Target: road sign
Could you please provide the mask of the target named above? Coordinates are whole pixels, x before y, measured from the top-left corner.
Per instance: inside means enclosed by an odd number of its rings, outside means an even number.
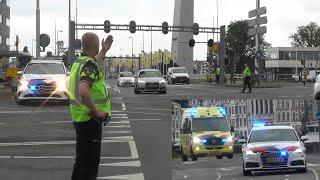
[[[250,36],[253,36],[257,34],[260,35],[262,35],[266,33],[267,31],[267,30],[266,26],[261,26],[263,27],[254,28],[250,28],[248,32],[249,37]]]
[[[254,10],[249,11],[249,18],[251,18],[262,15],[266,14],[266,7],[262,7]]]
[[[318,112],[317,115],[317,120],[320,121],[320,112]]]
[[[249,27],[253,27],[257,25],[267,24],[267,17],[265,16],[262,17],[250,20],[247,20]]]
[[[7,77],[12,77],[10,78],[14,77],[17,77],[18,75],[18,68],[8,68],[6,74]]]

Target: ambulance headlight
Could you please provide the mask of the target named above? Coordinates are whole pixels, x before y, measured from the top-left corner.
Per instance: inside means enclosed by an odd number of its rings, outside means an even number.
[[[200,143],[201,141],[201,139],[197,137],[193,137],[192,141],[193,139],[193,143]]]

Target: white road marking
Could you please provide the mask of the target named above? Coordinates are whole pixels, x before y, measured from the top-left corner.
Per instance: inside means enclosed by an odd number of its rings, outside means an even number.
[[[58,111],[49,110],[51,111],[35,111],[29,110],[31,111],[0,111],[0,114],[22,114],[37,113],[62,113],[69,112],[68,110],[60,111],[56,110]]]
[[[73,159],[76,157],[74,156],[0,156],[0,159]],[[136,159],[138,158],[126,157],[101,157],[101,159],[105,159],[118,160],[127,160]]]
[[[112,116],[127,116],[127,114],[112,114]]]
[[[155,111],[171,111],[171,109],[160,109],[148,108],[149,109]],[[147,108],[128,108],[128,111],[135,110],[146,110]]]
[[[128,142],[130,147],[131,155],[132,158],[136,158],[139,159],[139,157],[136,146],[135,141],[130,141]]]
[[[183,178],[188,178],[188,175],[184,175]]]
[[[129,111],[128,112],[128,113],[133,114],[140,114],[153,115],[171,115],[171,111],[170,113],[153,113],[141,112],[131,111],[133,112]]]
[[[216,180],[220,180],[222,176],[219,172],[217,172],[218,178],[217,176]]]
[[[139,160],[135,161],[129,161],[125,162],[109,163],[103,163],[99,165],[101,166],[109,166],[124,167],[141,167],[141,164]]]
[[[111,124],[129,124],[130,122],[126,120],[122,120],[113,122],[112,121],[108,123]]]
[[[285,179],[283,180],[289,180],[289,175],[285,175]]]
[[[317,164],[307,163],[308,166],[313,167],[320,166],[320,164]]]
[[[131,121],[159,121],[163,119],[161,119],[128,119]]]
[[[72,123],[72,121],[45,121],[40,123],[47,124],[52,124],[65,123]]]
[[[125,111],[126,111],[126,107],[124,102],[122,102],[122,110]]]
[[[315,169],[309,168],[308,169],[312,171],[315,177],[315,180],[319,180],[317,171],[313,170]]]
[[[124,116],[119,117],[115,117],[111,116],[111,120],[114,119],[128,119],[128,117]]]
[[[121,125],[109,126],[112,124],[110,124],[106,126],[102,126],[105,128],[131,128],[131,126],[129,125]]]
[[[102,133],[106,134],[123,134],[121,133],[125,134],[126,133],[130,134],[133,132],[131,131],[109,131],[105,132]]]
[[[113,176],[99,177],[96,179],[114,179],[129,180],[144,180],[144,176],[143,173],[136,173],[138,174],[133,174],[119,175]]]
[[[118,136],[116,137],[105,137],[101,139],[106,140],[111,140],[126,141],[130,141],[134,139],[133,136]]]
[[[0,125],[4,125],[8,123],[0,123]]]

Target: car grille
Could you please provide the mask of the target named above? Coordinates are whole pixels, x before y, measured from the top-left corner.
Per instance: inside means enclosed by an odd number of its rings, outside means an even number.
[[[175,80],[178,81],[186,81],[188,79],[185,77],[176,77]]]
[[[206,138],[206,143],[203,144],[207,145],[221,145],[225,144],[222,142],[222,138],[210,137],[208,138]]]
[[[56,90],[56,82],[52,81],[54,82],[45,82],[45,79],[32,79],[34,80],[30,80],[28,84],[29,90],[33,86],[34,91],[45,91],[50,92]]]
[[[159,83],[146,83],[146,88],[149,89],[158,89],[159,87]]]
[[[264,167],[287,167],[288,157],[288,155],[284,156],[282,156],[281,157],[280,152],[276,151],[271,151],[273,152],[265,152],[261,153],[261,160]]]

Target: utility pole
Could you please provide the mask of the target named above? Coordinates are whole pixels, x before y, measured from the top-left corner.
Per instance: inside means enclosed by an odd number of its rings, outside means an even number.
[[[40,9],[39,0],[37,0],[36,5],[36,58],[37,60],[40,56]]]
[[[152,43],[153,45],[152,40],[152,30],[151,32],[151,69],[153,69],[153,52]]]
[[[68,66],[72,63],[71,62],[72,55],[71,52],[72,44],[71,40],[72,42],[71,31],[71,0],[69,0],[69,12],[68,19],[69,33],[68,40],[69,38],[68,45],[68,64],[67,62]]]
[[[260,83],[260,72],[258,58],[256,55],[255,60],[255,71],[257,71],[257,80],[256,84],[259,85]],[[260,34],[256,33],[255,41],[256,45],[256,51],[257,53],[260,52],[259,43],[259,35]],[[256,9],[259,9],[260,7],[260,0],[256,0]],[[257,23],[257,29],[259,29],[260,25],[261,24]],[[260,16],[257,12],[257,17],[255,18],[259,19],[260,17]]]
[[[75,21],[77,25],[78,23],[78,0],[76,0],[76,20]],[[78,30],[76,30],[75,34],[76,32],[76,39],[78,39]]]

